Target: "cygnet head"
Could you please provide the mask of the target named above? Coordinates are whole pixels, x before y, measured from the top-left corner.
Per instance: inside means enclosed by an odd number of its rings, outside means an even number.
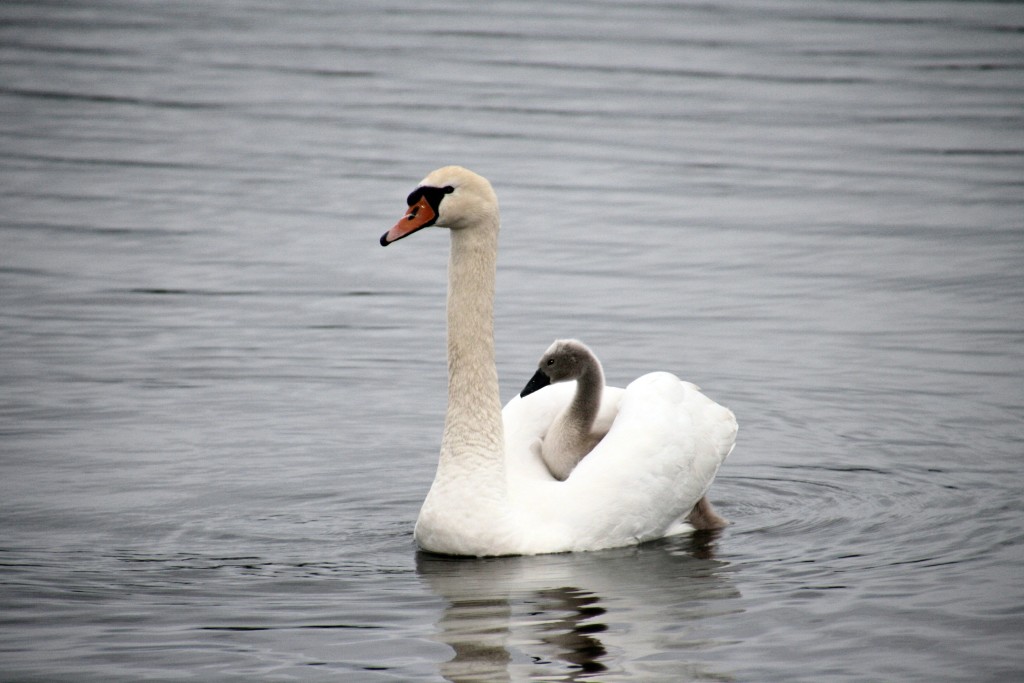
[[[543,355],[538,365],[538,370],[523,389],[520,396],[524,397],[552,383],[576,380],[595,367],[599,369],[600,365],[596,357],[588,347],[578,340],[569,339],[565,340],[556,340]]]
[[[457,166],[446,166],[431,172],[407,198],[408,209],[403,217],[380,240],[381,245],[385,246],[424,228],[436,226],[455,230],[488,226],[497,229],[498,203],[496,195],[487,179],[467,169]]]

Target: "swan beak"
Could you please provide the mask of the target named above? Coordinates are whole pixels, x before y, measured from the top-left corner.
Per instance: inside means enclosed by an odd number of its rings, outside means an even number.
[[[538,369],[528,382],[520,394],[520,397],[524,397],[550,384],[550,378],[545,374],[543,370]]]
[[[421,196],[419,200],[410,205],[404,217],[397,222],[391,229],[380,238],[380,246],[386,246],[423,228],[433,225],[437,218],[437,213],[425,196]]]

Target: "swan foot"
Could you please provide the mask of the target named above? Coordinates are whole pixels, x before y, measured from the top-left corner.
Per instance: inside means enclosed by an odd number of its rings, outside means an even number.
[[[695,530],[711,530],[723,528],[729,524],[728,520],[718,514],[714,509],[708,498],[704,496],[697,503],[687,517],[686,521],[693,526]]]

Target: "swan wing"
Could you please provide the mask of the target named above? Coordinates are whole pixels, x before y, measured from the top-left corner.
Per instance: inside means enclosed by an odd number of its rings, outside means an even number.
[[[507,475],[511,486],[529,486],[539,482],[554,480],[541,457],[539,444],[556,418],[571,402],[576,390],[576,381],[571,381],[550,385],[525,397],[516,396],[503,408],[503,416]],[[615,419],[624,390],[617,387],[605,387],[602,393],[602,400],[594,428],[607,432]]]
[[[524,399],[514,399],[505,407],[507,477],[515,525],[523,529],[523,552],[533,553],[608,548],[656,539],[678,531],[680,522],[710,486],[718,469],[735,444],[737,426],[732,412],[703,395],[697,387],[663,371],[642,376],[623,389],[607,388],[601,409],[617,411],[607,436],[582,460],[563,483],[551,478],[539,456],[539,442],[545,427],[572,398],[572,385],[554,385]]]

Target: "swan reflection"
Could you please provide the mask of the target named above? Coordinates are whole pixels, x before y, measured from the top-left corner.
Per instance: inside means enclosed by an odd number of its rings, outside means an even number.
[[[567,663],[582,673],[589,674],[604,672],[607,668],[600,660],[608,654],[597,635],[607,630],[607,625],[597,620],[607,612],[600,604],[600,598],[592,593],[576,588],[565,587],[538,592],[540,614],[565,613],[563,617],[539,624],[540,641],[557,649],[554,657]]]
[[[432,591],[447,601],[434,637],[454,650],[452,658],[439,666],[441,675],[450,682],[535,680],[580,681],[607,674],[641,671],[637,663],[644,659],[643,680],[684,680],[712,675],[689,661],[706,641],[706,634],[699,633],[701,617],[732,610],[728,603],[739,594],[729,581],[725,564],[713,558],[714,533],[703,533],[650,545],[602,552],[484,559],[463,559],[420,553],[417,557],[417,572]]]

